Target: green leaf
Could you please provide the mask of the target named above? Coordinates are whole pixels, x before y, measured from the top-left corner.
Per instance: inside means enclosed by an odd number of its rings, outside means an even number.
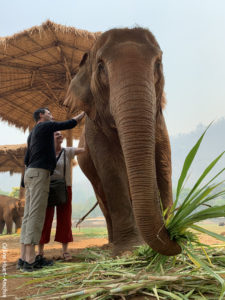
[[[211,236],[215,238],[224,242],[225,242],[225,237],[221,235],[216,233],[203,228],[200,226],[196,225],[192,225],[191,228],[200,232]]]
[[[196,198],[191,198],[187,205],[183,206],[181,205],[174,216],[170,221],[170,223],[167,223],[167,228],[173,228],[177,226],[177,224],[181,225],[181,223],[201,205],[225,193],[225,191],[220,192],[210,196],[211,197],[205,197],[207,196],[216,188],[224,182],[224,181],[221,182],[216,184],[209,187],[205,186],[203,190],[202,188],[202,193],[198,194]]]
[[[158,289],[158,293],[168,296],[172,299],[177,300],[182,300],[182,298],[171,292],[168,292],[164,290],[160,289]]]
[[[183,185],[183,183],[187,175],[187,173],[194,159],[199,148],[203,138],[206,132],[212,123],[213,122],[211,122],[197,142],[191,150],[187,156],[185,160],[181,174],[179,178],[178,184],[177,186],[176,199],[174,203],[174,207],[176,207],[180,193],[181,189]]]
[[[185,250],[193,259],[197,261],[202,268],[206,270],[208,274],[209,274],[215,278],[219,281],[222,287],[220,296],[219,300],[222,300],[225,292],[225,283],[224,279],[215,272],[209,267],[201,260],[200,260],[198,256],[194,254],[194,248],[189,243],[189,247],[191,247],[193,251],[189,251],[188,247],[182,245]]]
[[[215,272],[210,268],[201,260],[200,260],[198,256],[194,254],[194,249],[191,245],[190,243],[189,246],[190,247],[191,247],[193,251],[189,251],[188,247],[187,247],[183,245],[183,247],[188,254],[196,261],[197,261],[200,266],[207,271],[208,275],[209,274],[218,280],[223,287],[224,283],[225,283],[223,278],[221,277]]]
[[[187,196],[180,207],[175,216],[173,220],[173,223],[175,223],[180,213],[186,212],[185,211],[185,207],[188,207],[190,203],[190,201],[194,198],[189,199],[197,188],[201,183],[206,176],[208,174],[218,161],[223,155],[225,152],[224,150],[216,159],[215,159],[210,163],[199,178],[196,183]],[[220,171],[219,173],[221,173]]]
[[[189,202],[187,201],[193,193],[201,183],[206,176],[212,169],[216,164],[221,157],[222,157],[225,152],[225,151],[223,152],[207,166],[207,167],[199,178],[194,186],[190,192],[187,196],[185,200],[185,202]],[[221,173],[220,171],[219,173]],[[188,203],[187,204],[188,206]]]

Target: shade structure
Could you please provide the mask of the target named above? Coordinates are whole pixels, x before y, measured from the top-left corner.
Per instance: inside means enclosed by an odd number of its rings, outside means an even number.
[[[83,54],[89,50],[100,34],[101,33],[90,33],[90,32],[56,24],[50,21],[47,21],[40,26],[36,26],[22,32],[9,37],[0,38],[0,118],[15,126],[24,130],[33,128],[34,124],[32,115],[35,109],[42,107],[48,107],[52,113],[55,120],[59,121],[68,119],[71,117],[62,105],[69,83],[78,70],[79,64]],[[79,138],[84,123],[80,123],[73,131],[73,138]]]
[[[10,172],[10,174],[17,173],[23,173],[24,171],[24,159],[27,147],[27,144],[19,144],[15,145],[4,145],[0,146],[0,172]],[[77,165],[76,161],[73,158],[72,163],[72,165],[75,166]]]
[[[10,172],[10,174],[17,173],[23,173],[24,169],[24,158],[26,150],[26,144],[21,144],[17,145],[8,145],[0,146],[0,172]]]

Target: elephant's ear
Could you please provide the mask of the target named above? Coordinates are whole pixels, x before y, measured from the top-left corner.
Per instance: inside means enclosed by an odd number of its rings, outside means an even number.
[[[161,98],[161,108],[163,111],[167,103],[165,92],[163,91]]]
[[[155,85],[156,91],[157,109],[157,113],[160,113],[165,108],[166,104],[166,99],[164,91],[164,82],[163,67],[161,62],[158,62],[156,66],[156,71],[157,81]]]
[[[96,114],[96,110],[94,101],[90,86],[91,80],[91,64],[90,60],[89,55],[88,53],[85,53],[80,63],[78,72],[72,80],[69,87],[67,92],[66,99],[64,102],[64,106],[65,105],[69,108],[71,112],[73,112],[77,110],[81,110],[86,112],[90,119],[95,119]]]

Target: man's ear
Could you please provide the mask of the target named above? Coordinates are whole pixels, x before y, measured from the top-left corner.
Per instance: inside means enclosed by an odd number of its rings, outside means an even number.
[[[72,80],[68,89],[66,98],[64,102],[64,106],[65,105],[69,108],[71,112],[78,110],[81,110],[86,112],[90,119],[95,119],[96,114],[96,110],[93,96],[91,90],[90,86],[91,78],[91,65],[89,57],[87,53],[85,53],[80,63],[78,72]]]

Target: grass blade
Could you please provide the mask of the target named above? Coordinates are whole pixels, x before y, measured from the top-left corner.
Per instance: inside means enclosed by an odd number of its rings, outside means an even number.
[[[182,189],[183,183],[187,175],[187,173],[196,155],[201,143],[204,136],[206,132],[212,123],[213,122],[211,122],[201,136],[197,142],[191,150],[187,156],[184,163],[181,174],[179,178],[178,184],[177,186],[176,199],[174,203],[174,207],[176,207],[180,193],[181,189]]]
[[[214,232],[208,230],[196,225],[192,225],[191,228],[202,233],[206,234],[215,238],[224,242],[225,242],[225,237],[221,235]]]

